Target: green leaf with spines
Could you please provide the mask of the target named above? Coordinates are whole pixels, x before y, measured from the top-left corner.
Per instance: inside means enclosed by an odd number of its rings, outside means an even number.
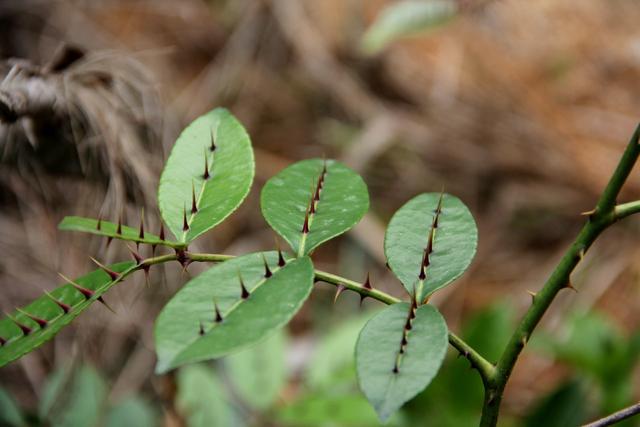
[[[345,232],[358,223],[369,208],[369,197],[366,185],[359,175],[344,165],[334,160],[310,159],[290,165],[268,181],[261,192],[261,207],[263,215],[271,227],[288,242],[295,253],[299,256],[305,255],[324,242]],[[318,199],[314,204],[315,212],[309,213],[320,180],[322,184]],[[305,219],[308,215],[307,226],[309,232],[305,232]]]
[[[250,254],[227,261],[211,268],[190,281],[169,301],[156,320],[155,329],[156,350],[158,357],[156,372],[163,373],[182,364],[221,357],[260,341],[288,322],[298,310],[311,292],[314,274],[313,265],[308,257],[287,261],[285,266],[279,268],[277,251]],[[240,275],[246,290],[251,294],[245,300],[241,296]],[[272,276],[265,278],[263,254],[268,264]],[[217,322],[216,304],[223,321]]]
[[[94,292],[90,298],[86,298],[70,284],[63,285],[50,292],[51,296],[71,308],[67,313],[46,294],[21,309],[25,312],[48,322],[45,327],[40,327],[38,323],[23,313],[17,312],[12,315],[18,322],[32,329],[28,335],[24,335],[21,329],[14,321],[7,317],[0,320],[0,335],[6,342],[0,348],[0,367],[12,361],[33,350],[54,336],[60,329],[68,324],[113,286],[121,279],[112,280],[107,273],[100,269],[74,280],[77,284]],[[109,266],[112,271],[120,273],[126,273],[135,268],[135,264],[131,262],[123,262]]]
[[[477,245],[477,229],[473,217],[466,206],[457,198],[448,194],[434,193],[424,193],[413,198],[400,208],[391,219],[385,234],[384,249],[388,265],[411,295],[415,291],[419,301],[454,281],[463,274],[470,264],[475,254]],[[421,269],[425,278],[421,281]],[[430,252],[425,259],[425,251]]]
[[[184,244],[177,242],[160,239],[157,235],[144,231],[144,237],[140,239],[140,230],[135,228],[124,225],[120,225],[120,233],[118,233],[118,225],[112,222],[90,218],[74,216],[67,216],[58,224],[58,229],[65,231],[74,231],[88,233],[115,239],[128,241],[152,245],[161,245],[173,247],[182,247]]]
[[[240,205],[249,192],[254,176],[254,158],[249,136],[241,124],[226,109],[218,108],[194,120],[181,134],[177,140],[167,161],[161,176],[158,192],[158,203],[163,220],[179,242],[188,243],[224,220]],[[184,218],[185,212],[188,229],[184,230]],[[208,177],[205,179],[205,162],[208,168]],[[196,211],[191,211],[194,197]]]
[[[446,353],[448,342],[448,331],[445,321],[435,307],[428,305],[422,305],[415,309],[410,329],[406,327],[412,305],[405,303],[397,303],[386,308],[371,319],[362,330],[356,345],[356,368],[360,387],[377,412],[380,419],[384,422],[405,403],[424,389],[436,375],[442,364]],[[407,343],[402,347],[403,335]]]

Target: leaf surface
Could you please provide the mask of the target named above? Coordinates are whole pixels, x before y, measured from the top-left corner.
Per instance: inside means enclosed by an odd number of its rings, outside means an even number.
[[[278,267],[278,257],[276,252],[264,253],[272,275],[266,279],[262,253],[255,253],[236,258],[213,267],[190,281],[169,301],[156,320],[155,333],[156,350],[158,355],[157,372],[162,373],[183,364],[221,357],[258,342],[288,322],[302,305],[311,291],[314,273],[311,261],[308,257],[288,261],[284,267]],[[239,273],[246,289],[250,294],[247,299],[242,298]],[[223,320],[217,321],[216,304]]]
[[[123,240],[153,245],[180,246],[180,243],[160,239],[160,237],[154,234],[145,231],[143,237],[140,237],[140,230],[135,228],[124,225],[120,225],[120,232],[118,232],[118,225],[112,222],[90,218],[74,216],[67,216],[58,224],[58,229],[65,231],[73,231],[82,232]]]
[[[324,242],[347,231],[359,221],[369,208],[369,198],[366,185],[359,175],[342,164],[333,160],[310,159],[298,162],[286,168],[268,181],[263,188],[261,195],[261,207],[263,215],[271,227],[288,242],[294,252],[301,256],[307,254]],[[308,233],[303,232],[307,215],[308,217]],[[314,200],[320,181],[321,183],[318,200]],[[310,213],[312,199],[315,212]]]
[[[385,236],[384,247],[387,263],[411,295],[415,289],[419,301],[460,277],[470,264],[476,251],[477,243],[477,230],[475,222],[467,207],[457,198],[448,194],[426,193],[414,197],[396,212],[389,223]]]
[[[158,202],[162,218],[179,242],[188,243],[221,222],[239,206],[248,194],[254,177],[254,159],[250,139],[244,128],[226,109],[218,108],[196,119],[183,131],[177,140],[167,161],[161,177],[158,192]],[[212,151],[212,141],[215,147]]]
[[[448,343],[446,323],[438,311],[431,305],[423,305],[415,309],[415,317],[411,322],[411,329],[406,328],[410,307],[409,303],[399,303],[387,307],[368,322],[361,332],[356,347],[356,366],[360,387],[377,412],[380,419],[384,422],[405,403],[424,389],[436,375],[444,359]],[[404,335],[407,344],[402,345]]]

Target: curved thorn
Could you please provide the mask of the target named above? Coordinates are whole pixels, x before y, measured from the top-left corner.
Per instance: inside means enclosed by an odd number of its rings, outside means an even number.
[[[65,281],[71,285],[82,294],[85,298],[85,299],[89,299],[92,298],[95,293],[96,292],[92,290],[84,287],[75,282],[62,274],[63,273],[58,273],[61,278]]]
[[[264,277],[267,278],[271,277],[272,275],[272,273],[269,267],[265,256],[263,252],[262,254],[265,270]]]
[[[89,258],[100,268],[106,273],[108,274],[112,281],[113,281],[117,280],[120,276],[120,274],[110,269],[104,265],[102,264],[94,258],[90,256]]]
[[[60,300],[56,298],[50,293],[48,291],[44,291],[45,295],[48,297],[62,309],[65,314],[67,314],[71,309],[71,307]]]
[[[44,328],[48,325],[48,321],[42,318],[33,315],[27,312],[20,308],[16,308],[16,310],[29,318],[35,322],[41,327],[39,328]]]

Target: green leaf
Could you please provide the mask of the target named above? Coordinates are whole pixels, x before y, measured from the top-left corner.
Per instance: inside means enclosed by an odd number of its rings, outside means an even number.
[[[288,261],[284,267],[278,267],[277,252],[264,253],[272,275],[266,279],[262,253],[255,253],[236,258],[213,267],[187,283],[166,305],[156,320],[155,333],[156,350],[158,355],[157,373],[165,372],[182,364],[221,357],[258,342],[288,322],[298,310],[311,292],[314,273],[311,261],[308,257]],[[250,296],[242,300],[239,273]],[[223,319],[217,323],[214,300]]]
[[[158,192],[158,202],[162,217],[170,230],[180,242],[187,243],[221,222],[239,206],[248,194],[254,177],[254,160],[250,139],[242,125],[225,109],[218,108],[196,119],[179,136],[167,161],[161,177]],[[205,180],[205,158],[207,163],[209,177]],[[192,213],[192,204],[194,196],[197,212]],[[183,229],[185,213],[188,226],[188,231]],[[211,150],[212,140],[215,145],[215,150]]]
[[[249,348],[225,358],[225,364],[230,381],[238,395],[253,408],[261,410],[267,409],[275,402],[287,380],[287,375],[285,359],[286,334],[281,329],[267,339]]]
[[[20,427],[25,425],[21,412],[11,395],[0,386],[0,426],[13,427]]]
[[[88,233],[112,238],[114,239],[123,240],[154,245],[163,245],[173,247],[179,247],[184,245],[180,243],[160,239],[160,237],[145,231],[143,239],[140,236],[140,230],[125,225],[121,225],[119,234],[117,224],[107,221],[75,216],[67,216],[58,224],[58,229],[65,231],[75,231]]]
[[[38,416],[42,419],[46,419],[60,399],[71,380],[72,366],[67,367],[59,368],[48,376],[38,403]]]
[[[125,426],[146,427],[153,427],[158,425],[157,416],[154,410],[147,401],[138,397],[134,396],[122,400],[108,411],[105,427],[121,427]]]
[[[366,185],[360,176],[345,166],[333,160],[310,159],[298,162],[288,167],[269,180],[264,187],[261,194],[261,206],[262,212],[269,225],[289,243],[294,252],[300,256],[308,254],[315,248],[324,242],[347,231],[361,219],[369,208],[369,198]],[[322,182],[319,199],[315,204],[315,213],[308,214],[308,234],[303,232],[306,217],[318,186],[318,182]]]
[[[409,303],[398,303],[388,307],[371,319],[362,330],[356,346],[356,365],[359,383],[361,388],[383,422],[406,402],[415,396],[427,386],[436,375],[444,359],[448,343],[448,335],[446,323],[438,311],[432,305],[423,305],[415,309],[415,317],[411,322],[411,329],[406,329],[410,308]],[[401,346],[404,335],[406,339],[406,344]]]
[[[0,337],[7,342],[0,347],[0,367],[33,350],[54,336],[60,329],[68,324],[113,286],[121,281],[121,279],[112,280],[107,273],[100,269],[74,280],[78,284],[84,288],[91,290],[94,294],[89,298],[85,298],[82,293],[69,284],[62,285],[54,290],[50,294],[54,299],[71,308],[67,313],[49,296],[43,296],[21,309],[29,314],[47,322],[46,326],[42,327],[35,321],[23,313],[17,311],[12,317],[25,326],[32,330],[26,336],[21,329],[14,321],[7,317],[0,320]],[[112,271],[124,274],[135,268],[135,264],[131,262],[123,262],[109,266]]]
[[[572,427],[582,425],[586,418],[588,410],[587,402],[588,398],[583,386],[579,381],[571,380],[561,385],[547,396],[537,403],[533,411],[526,419],[524,425],[527,427],[535,427],[539,426],[552,427]]]
[[[467,207],[457,198],[448,194],[426,193],[413,198],[398,210],[391,219],[385,235],[384,247],[388,264],[410,294],[415,291],[419,301],[454,281],[467,269],[475,254],[477,245],[477,229],[473,218]],[[430,251],[427,263],[423,254]],[[433,239],[429,238],[433,231]]]
[[[455,2],[451,0],[405,0],[391,4],[381,11],[379,17],[369,28],[364,35],[362,41],[362,49],[365,53],[372,54],[379,52],[391,42],[401,37],[428,31],[439,27],[446,23],[455,16],[457,7]]]
[[[178,371],[177,380],[178,392],[176,403],[178,410],[186,420],[188,427],[232,426],[238,424],[236,417],[221,384],[216,375],[215,371],[207,366],[198,364],[183,367]]]
[[[107,388],[105,382],[95,369],[88,366],[83,366],[76,373],[70,386],[69,393],[66,400],[60,410],[51,415],[52,425],[56,427],[93,427],[98,425],[106,398]]]

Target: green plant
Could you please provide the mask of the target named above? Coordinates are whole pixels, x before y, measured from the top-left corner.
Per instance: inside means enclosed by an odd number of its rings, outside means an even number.
[[[444,193],[421,194],[409,201],[392,217],[385,236],[384,248],[388,264],[409,295],[406,302],[373,288],[368,277],[364,284],[315,269],[310,255],[316,247],[353,227],[370,207],[366,185],[356,173],[334,160],[304,160],[286,168],[266,183],[261,194],[262,213],[269,224],[291,247],[291,255],[278,250],[233,257],[229,255],[194,253],[188,250],[190,242],[225,219],[238,207],[250,190],[253,177],[254,161],[249,137],[239,122],[225,109],[217,109],[195,120],[178,138],[160,180],[158,199],[162,219],[175,239],[168,239],[162,227],[157,236],[145,230],[97,219],[66,217],[59,229],[85,232],[134,243],[170,249],[174,252],[144,259],[130,247],[134,260],[106,266],[96,261],[99,269],[63,285],[0,321],[0,367],[41,345],[95,301],[104,303],[103,294],[137,270],[148,272],[153,265],[177,260],[185,269],[191,262],[221,262],[188,282],[167,304],[156,320],[155,335],[158,374],[186,364],[222,357],[262,342],[290,320],[311,293],[315,280],[336,285],[338,296],[347,289],[389,305],[366,322],[359,335],[355,355],[359,385],[383,422],[431,383],[441,366],[449,343],[467,359],[483,379],[484,395],[481,426],[495,426],[506,383],[520,354],[547,308],[562,289],[571,288],[570,274],[600,233],[617,221],[640,210],[640,201],[616,205],[616,198],[640,153],[637,129],[595,209],[586,213],[586,224],[541,291],[533,295],[532,304],[493,364],[448,328],[444,319],[429,300],[433,293],[455,281],[468,267],[476,251],[477,229],[470,212],[459,199]],[[204,379],[196,366],[181,372],[179,382],[203,389],[214,389],[218,386]],[[197,391],[186,391],[178,405],[193,405],[198,399]],[[211,408],[202,408],[203,419],[220,414],[208,414]],[[253,404],[268,405],[259,398]]]

